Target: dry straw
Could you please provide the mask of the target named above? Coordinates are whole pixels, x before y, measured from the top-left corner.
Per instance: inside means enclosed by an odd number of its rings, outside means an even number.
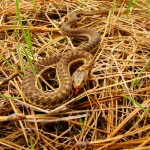
[[[1,0],[0,3],[0,87],[0,145],[0,149],[51,149],[55,150],[60,149],[66,149],[70,150],[77,149],[95,149],[99,150],[110,149],[108,150],[124,149],[145,150],[150,149],[150,122],[149,118],[150,92],[150,34],[150,22],[148,8],[148,4],[140,0],[136,3],[124,1],[107,1],[91,0],[55,1],[39,0],[35,1]],[[82,9],[95,14],[89,15],[81,15],[77,26],[88,28],[98,31],[101,36],[101,40],[95,49],[90,51],[95,56],[95,63],[91,77],[86,86],[82,89],[78,95],[73,95],[73,99],[69,99],[67,103],[54,110],[45,110],[30,105],[25,102],[21,88],[21,81],[26,71],[31,67],[34,72],[34,62],[45,57],[55,53],[61,53],[85,43],[86,39],[78,38],[73,38],[64,36],[59,29],[60,25],[67,19],[69,12],[76,9]],[[57,83],[55,76],[52,74],[51,83]]]

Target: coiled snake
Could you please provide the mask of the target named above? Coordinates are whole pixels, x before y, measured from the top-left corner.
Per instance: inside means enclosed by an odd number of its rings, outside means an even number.
[[[63,23],[61,27],[62,32],[66,35],[71,36],[84,36],[88,38],[88,42],[84,45],[75,49],[68,53],[62,53],[54,55],[47,57],[42,60],[35,63],[34,66],[37,75],[45,68],[47,68],[52,65],[57,64],[56,71],[57,78],[59,83],[59,87],[55,90],[52,92],[44,92],[38,88],[37,83],[37,78],[31,70],[28,71],[24,77],[22,83],[22,90],[26,98],[27,102],[38,107],[48,109],[52,109],[58,106],[62,105],[62,103],[66,102],[67,98],[71,95],[74,85],[74,88],[78,89],[82,88],[90,72],[92,65],[93,67],[94,60],[93,56],[88,52],[86,51],[90,50],[98,44],[100,40],[100,35],[95,31],[89,29],[81,28],[72,28],[72,27],[77,21],[77,15],[84,14],[84,12],[80,10],[76,11],[74,11],[69,14],[69,20]],[[72,77],[71,77],[69,69],[71,64],[72,64],[78,61],[82,61],[83,65],[78,68],[72,75]]]

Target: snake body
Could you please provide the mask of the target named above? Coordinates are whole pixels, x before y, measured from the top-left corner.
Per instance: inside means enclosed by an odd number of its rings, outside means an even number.
[[[69,20],[63,23],[61,27],[62,32],[65,34],[65,35],[74,37],[83,36],[88,38],[88,42],[84,45],[80,47],[76,48],[76,50],[81,50],[88,51],[92,49],[96,46],[97,46],[100,41],[100,37],[99,33],[94,30],[89,29],[85,28],[72,28],[76,23],[78,19],[78,15],[82,15],[83,14],[84,16],[85,12],[81,10],[77,10],[72,12],[69,14]]]
[[[70,27],[77,22],[77,17],[78,11],[73,11],[75,12],[70,13],[70,19],[62,24],[61,29],[64,34],[71,36],[84,36],[88,37],[88,41],[85,45],[70,52],[65,54],[64,53],[52,55],[52,56],[44,58],[43,60],[39,61],[34,64],[34,68],[36,72],[35,76],[31,69],[27,72],[23,79],[22,84],[22,90],[26,98],[27,102],[38,107],[48,109],[52,109],[63,103],[65,103],[67,99],[71,94],[73,89],[73,84],[75,88],[81,88],[84,84],[85,80],[86,81],[94,62],[94,58],[93,57],[87,50],[91,49],[99,43],[100,37],[98,33],[89,29],[82,29],[78,28],[74,29]],[[59,83],[59,87],[55,90],[52,92],[46,92],[46,93],[39,89],[37,85],[37,77],[35,77],[45,68],[49,68],[47,67],[51,66],[55,64],[57,64],[56,71],[57,78]],[[72,78],[69,71],[70,67],[74,62],[78,62],[78,61],[82,61],[83,65],[78,68],[72,75]],[[73,82],[72,80],[73,77]]]

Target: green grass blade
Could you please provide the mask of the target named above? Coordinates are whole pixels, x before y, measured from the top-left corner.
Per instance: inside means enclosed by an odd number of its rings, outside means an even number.
[[[7,64],[7,65],[11,67],[12,69],[17,70],[17,68],[10,63],[5,57],[2,58],[4,62],[5,61]]]
[[[140,72],[138,74],[134,81],[135,82],[132,82],[130,89],[134,89],[133,88],[135,84],[137,85],[141,84],[138,82],[140,82],[139,78],[145,70],[150,63],[150,58],[144,65]],[[141,87],[139,86],[138,86],[139,88]]]
[[[34,60],[34,52],[33,51],[31,38],[29,26],[28,27],[27,36],[26,34],[23,26],[20,12],[19,7],[19,0],[16,0],[16,13],[21,27],[22,33],[27,44],[31,52],[33,58]]]
[[[150,114],[147,109],[146,109],[139,103],[129,96],[124,95],[123,97],[129,100],[133,103],[137,105],[139,107],[146,113],[149,118],[150,116]]]
[[[23,50],[27,59],[27,60],[29,63],[31,69],[34,74],[35,76],[36,74],[36,72],[33,65],[28,53],[24,47],[23,45]]]

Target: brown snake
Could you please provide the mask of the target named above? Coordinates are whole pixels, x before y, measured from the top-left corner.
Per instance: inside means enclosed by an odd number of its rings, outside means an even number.
[[[65,53],[56,54],[49,57],[47,57],[42,60],[35,63],[34,66],[35,71],[36,71],[36,76],[30,69],[24,77],[22,83],[22,90],[26,98],[27,102],[33,105],[43,108],[48,109],[52,109],[65,103],[67,99],[71,94],[73,89],[73,84],[75,89],[76,88],[82,88],[90,72],[92,65],[93,67],[94,60],[93,56],[88,52],[86,51],[90,50],[98,44],[100,40],[100,35],[95,31],[89,29],[81,28],[72,28],[73,24],[77,23],[77,15],[85,13],[80,10],[76,11],[73,11],[73,12],[69,14],[69,20],[63,23],[61,27],[62,32],[66,35],[75,37],[78,36],[83,36],[88,38],[88,42],[84,45],[80,47],[78,47],[74,50],[70,52],[63,54]],[[37,76],[42,70],[46,70],[43,68],[47,68],[50,66],[55,65],[53,64],[57,64],[56,71],[57,78],[59,83],[59,87],[55,90],[52,92],[44,92],[38,88],[37,83]],[[71,64],[72,64],[79,61],[83,61],[83,65],[78,68],[72,75],[72,77],[71,77],[69,69]]]

